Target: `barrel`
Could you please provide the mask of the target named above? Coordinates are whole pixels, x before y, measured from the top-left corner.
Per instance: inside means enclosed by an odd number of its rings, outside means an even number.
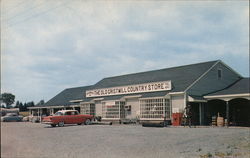
[[[224,118],[222,117],[217,117],[217,126],[222,127],[220,126],[224,126]]]
[[[217,124],[216,116],[213,116],[212,119],[212,126],[216,126]]]

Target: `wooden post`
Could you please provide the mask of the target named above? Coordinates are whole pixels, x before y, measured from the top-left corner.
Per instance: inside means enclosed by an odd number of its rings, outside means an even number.
[[[229,118],[229,103],[230,102],[226,101],[226,115],[227,121],[226,125],[229,126],[229,121],[230,123]]]
[[[40,117],[40,109],[38,107],[38,111],[37,116],[39,120]]]
[[[118,105],[119,113],[119,120],[121,118],[120,114],[121,116],[120,111],[120,100],[119,103],[119,107]]]
[[[199,103],[199,124],[202,125],[202,103]]]

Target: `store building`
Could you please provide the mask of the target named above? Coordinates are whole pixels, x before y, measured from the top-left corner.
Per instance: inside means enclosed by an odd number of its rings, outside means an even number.
[[[172,117],[174,113],[185,113],[186,107],[191,107],[192,113],[192,124],[197,125],[208,125],[211,121],[211,116],[219,114],[236,125],[250,125],[249,113],[244,110],[250,111],[250,107],[249,102],[250,98],[249,87],[249,78],[244,78],[239,74],[220,60],[212,61],[176,67],[157,70],[130,74],[105,78],[93,85],[89,86],[65,89],[42,106],[29,107],[31,114],[36,114],[40,115],[47,114],[52,114],[61,109],[76,109],[83,114],[91,114],[97,116],[101,116],[103,120],[120,121],[126,119],[137,119],[141,121],[161,121],[165,120],[174,121]],[[244,117],[238,117],[238,115],[244,115]]]

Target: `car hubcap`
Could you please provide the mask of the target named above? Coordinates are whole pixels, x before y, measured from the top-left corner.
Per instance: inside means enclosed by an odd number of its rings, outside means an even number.
[[[59,124],[57,124],[61,127],[64,126],[64,122],[59,122]]]
[[[88,118],[85,122],[86,125],[89,125],[90,124],[90,120]]]

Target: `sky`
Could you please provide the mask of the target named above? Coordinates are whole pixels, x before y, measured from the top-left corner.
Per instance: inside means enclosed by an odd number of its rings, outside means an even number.
[[[47,101],[66,88],[93,85],[103,78],[113,76],[159,69],[214,60],[221,60],[243,76],[249,78],[249,2],[244,0],[234,1],[152,1],[148,0],[128,1],[101,0],[97,1],[79,0],[6,0],[1,0],[1,93],[7,92],[15,95],[17,100],[24,102],[34,101],[36,103],[43,99]]]

